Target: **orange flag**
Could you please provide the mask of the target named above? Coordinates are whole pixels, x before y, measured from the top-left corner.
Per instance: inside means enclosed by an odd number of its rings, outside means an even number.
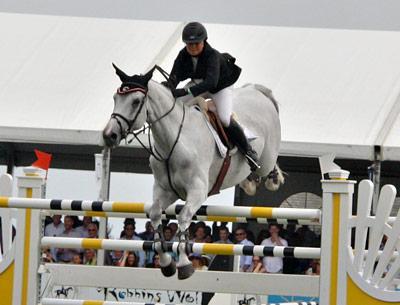
[[[52,157],[52,154],[46,153],[35,149],[34,151],[36,155],[37,159],[32,165],[32,166],[37,167],[43,169],[47,171],[49,169]]]

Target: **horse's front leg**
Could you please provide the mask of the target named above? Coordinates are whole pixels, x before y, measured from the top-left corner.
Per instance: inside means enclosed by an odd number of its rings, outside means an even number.
[[[153,188],[153,204],[150,210],[149,216],[151,220],[153,227],[156,229],[154,237],[155,247],[154,245],[155,250],[160,257],[160,264],[163,275],[169,277],[175,274],[176,270],[176,266],[175,262],[169,253],[164,252],[165,246],[164,248],[165,242],[163,234],[162,217],[162,213],[166,208],[177,200],[176,195],[172,192],[164,190],[156,181]]]
[[[193,274],[194,270],[191,262],[188,257],[187,253],[188,233],[188,229],[193,217],[200,207],[206,201],[208,189],[207,184],[199,179],[197,182],[187,189],[187,199],[185,204],[183,208],[178,216],[179,227],[180,231],[179,236],[179,244],[178,248],[179,254],[177,265],[178,273],[178,279],[184,279],[188,278]]]

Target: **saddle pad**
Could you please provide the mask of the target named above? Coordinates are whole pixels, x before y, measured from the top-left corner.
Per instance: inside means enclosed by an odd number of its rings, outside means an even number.
[[[222,158],[225,158],[228,150],[227,148],[222,142],[220,138],[215,130],[205,115],[201,110],[199,106],[195,105],[194,107],[198,110],[203,114],[202,116],[207,126],[213,137],[217,147],[219,153]]]

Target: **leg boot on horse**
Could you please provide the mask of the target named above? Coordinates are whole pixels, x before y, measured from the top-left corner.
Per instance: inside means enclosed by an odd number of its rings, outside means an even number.
[[[167,249],[164,236],[163,233],[163,227],[161,223],[157,228],[154,237],[155,246],[155,250],[160,257],[160,266],[161,271],[164,276],[169,277],[173,276],[176,272],[176,264],[175,262],[169,253],[166,253]]]

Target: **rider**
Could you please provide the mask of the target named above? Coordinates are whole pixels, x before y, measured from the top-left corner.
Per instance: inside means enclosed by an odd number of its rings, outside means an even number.
[[[182,34],[182,40],[186,45],[179,53],[174,63],[168,82],[164,82],[164,85],[168,85],[171,89],[172,93],[175,98],[186,96],[191,97],[195,97],[199,95],[212,98],[215,104],[218,115],[231,140],[246,157],[252,172],[259,168],[257,154],[251,146],[242,128],[232,116],[232,86],[237,80],[241,72],[241,68],[234,64],[235,59],[227,53],[222,54],[215,49],[211,47],[207,40],[207,32],[205,27],[199,22],[190,22],[184,28]],[[179,82],[191,78],[195,84],[188,88],[176,88]]]

